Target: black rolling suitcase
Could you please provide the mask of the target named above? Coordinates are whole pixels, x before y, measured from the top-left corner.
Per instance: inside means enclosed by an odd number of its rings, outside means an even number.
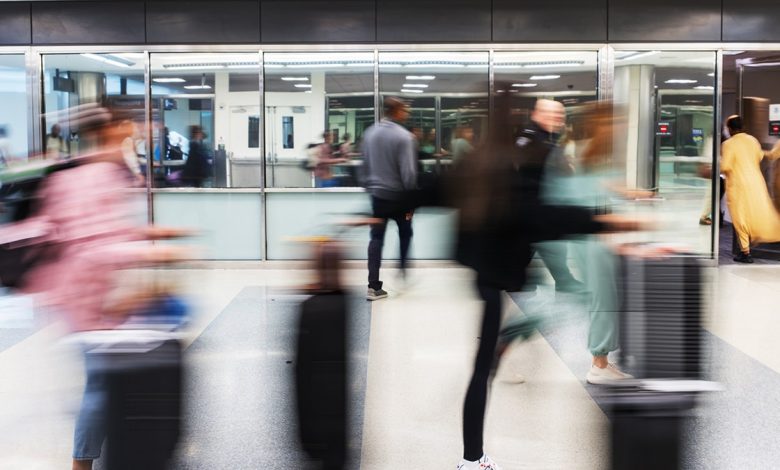
[[[620,337],[621,364],[637,378],[700,379],[702,358],[701,320],[702,308],[702,269],[700,261],[696,257],[680,256],[661,258],[644,258],[636,256],[622,256],[621,261],[621,272],[619,290],[621,298]]]
[[[295,375],[299,435],[302,447],[308,455],[322,464],[322,469],[344,469],[347,454],[347,381],[348,377],[347,350],[347,332],[348,318],[347,295],[341,291],[314,294],[302,304],[299,318]]]
[[[620,335],[621,361],[624,368],[638,379],[673,379],[677,382],[638,380],[619,385],[612,389],[608,399],[612,429],[611,446],[612,470],[681,469],[683,427],[686,419],[695,405],[695,394],[689,391],[661,391],[666,389],[673,390],[668,384],[682,384],[702,377],[702,268],[699,259],[687,256],[657,258],[631,255],[620,257],[619,294],[621,298]]]
[[[156,332],[152,340],[136,342],[131,340],[123,344],[115,345],[106,353],[108,366],[106,381],[108,394],[107,433],[105,465],[106,470],[162,470],[167,469],[180,435],[182,416],[182,346],[179,340]]]

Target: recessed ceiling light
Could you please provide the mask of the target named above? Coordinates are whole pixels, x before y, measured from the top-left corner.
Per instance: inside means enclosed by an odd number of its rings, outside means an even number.
[[[202,84],[204,85],[188,85],[183,87],[183,88],[191,90],[210,89],[211,89],[211,86],[206,84]]]
[[[307,81],[310,79],[307,77],[293,77],[290,76],[286,77],[281,77],[281,80],[286,81]]]
[[[527,88],[539,86],[535,83],[515,83],[511,85],[514,87],[520,87]]]
[[[699,80],[687,79],[670,79],[665,81],[665,83],[670,84],[691,84],[699,82],[697,81]]]
[[[713,73],[708,73],[707,76],[712,77],[714,77],[715,74]]]
[[[537,75],[529,77],[532,80],[549,80],[556,79],[560,78],[560,75]]]
[[[660,51],[644,51],[640,52],[635,52],[616,59],[617,60],[621,61],[637,59],[642,57],[646,57],[652,55],[654,55],[660,53]]]
[[[127,68],[128,68],[135,63],[128,60],[120,57],[116,57],[108,55],[104,55],[89,53],[82,53],[81,56],[112,65]]]
[[[414,83],[403,84],[403,88],[426,88],[429,86],[428,84]]]
[[[186,81],[185,79],[172,77],[160,77],[158,78],[153,78],[152,80],[153,82],[162,83],[182,83]]]
[[[404,93],[423,93],[423,90],[415,89],[401,89],[401,92]]]
[[[186,70],[195,70],[218,69],[222,69],[226,67],[221,64],[167,64],[162,67],[167,69]]]
[[[436,77],[432,75],[408,75],[407,77],[406,75],[406,80],[434,80]]]
[[[304,84],[298,83],[293,85],[297,88],[312,88],[312,85],[310,84]]]
[[[703,85],[699,86],[695,86],[694,89],[699,90],[714,90],[714,87],[712,86],[706,85]]]

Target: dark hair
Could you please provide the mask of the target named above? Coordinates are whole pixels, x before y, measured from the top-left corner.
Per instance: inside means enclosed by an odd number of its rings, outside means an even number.
[[[394,115],[398,111],[407,107],[406,102],[396,97],[386,97],[383,102],[384,110],[384,115],[389,116]]]
[[[732,135],[739,132],[743,132],[743,125],[741,117],[738,115],[733,115],[727,118],[726,125],[729,131]]]

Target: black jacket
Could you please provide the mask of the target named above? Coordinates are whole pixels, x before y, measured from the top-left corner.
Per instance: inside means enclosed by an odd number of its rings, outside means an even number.
[[[525,281],[525,272],[532,256],[531,244],[540,241],[559,239],[568,235],[594,233],[604,231],[604,225],[594,219],[592,211],[578,207],[545,205],[541,200],[540,193],[547,160],[556,146],[556,137],[533,124],[522,131],[516,142],[516,155],[508,156],[504,165],[494,170],[493,180],[505,179],[495,186],[510,193],[496,199],[502,203],[490,206],[489,210],[496,212],[485,215],[487,222],[476,231],[459,230],[456,257],[458,261],[476,270],[481,282],[488,283],[509,291],[521,289]]]

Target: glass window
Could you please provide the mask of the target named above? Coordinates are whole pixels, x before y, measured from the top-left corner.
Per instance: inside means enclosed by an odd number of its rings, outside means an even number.
[[[28,143],[29,111],[30,107],[26,84],[25,56],[21,55],[0,55],[0,102],[4,104],[0,108],[0,170],[18,162],[23,162],[27,160],[29,152]]]
[[[259,53],[200,53],[178,54],[151,54],[154,182],[155,187],[262,187],[262,162],[259,78],[260,68]]]
[[[267,187],[341,187],[357,185],[357,170],[360,164],[359,143],[365,129],[374,122],[374,54],[370,52],[360,53],[268,53],[264,55],[266,162]]]
[[[627,187],[652,190],[658,197],[654,203],[636,203],[635,211],[653,212],[655,218],[661,221],[659,230],[650,235],[656,241],[680,243],[699,253],[711,255],[713,247],[712,226],[703,221],[718,219],[712,217],[712,181],[706,170],[713,162],[715,75],[715,52],[616,51],[614,94],[624,132],[616,133],[615,146]]]
[[[144,53],[123,53],[105,54],[50,54],[43,57],[44,104],[42,148],[46,159],[62,159],[87,153],[93,150],[98,143],[88,129],[89,124],[78,120],[77,114],[84,106],[95,105],[106,107],[112,111],[115,119],[126,120],[135,125],[127,127],[132,130],[128,137],[133,143],[127,147],[135,156],[127,159],[129,169],[143,180],[145,160],[144,108]]]
[[[406,125],[417,139],[418,158],[423,172],[432,172],[438,167],[445,167],[458,158],[473,145],[480,136],[485,134],[487,123],[489,80],[488,82],[488,54],[484,52],[421,52],[417,53],[403,52],[389,52],[379,54],[380,82],[381,97],[398,96],[408,101],[411,113]]]

